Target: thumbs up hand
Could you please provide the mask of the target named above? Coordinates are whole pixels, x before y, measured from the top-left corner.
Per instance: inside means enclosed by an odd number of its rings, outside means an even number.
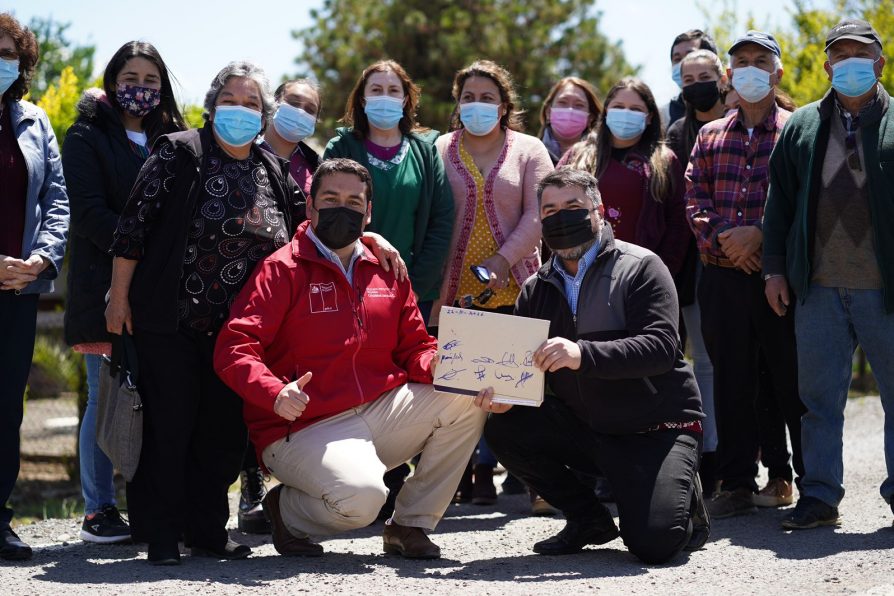
[[[301,416],[307,405],[310,399],[309,395],[303,391],[304,386],[312,379],[312,372],[307,372],[303,376],[296,380],[285,385],[275,399],[273,408],[275,413],[281,417],[291,422]]]

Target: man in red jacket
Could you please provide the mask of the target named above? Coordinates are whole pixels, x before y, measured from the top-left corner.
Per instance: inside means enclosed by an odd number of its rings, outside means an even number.
[[[437,341],[426,332],[410,283],[381,268],[373,255],[358,240],[371,216],[372,181],[366,168],[351,160],[334,158],[323,163],[314,176],[307,211],[309,220],[299,227],[291,243],[260,262],[233,305],[216,344],[214,364],[219,377],[245,400],[244,416],[261,461],[282,483],[270,491],[262,504],[272,523],[274,547],[283,555],[321,555],[324,549],[309,538],[366,526],[375,519],[388,494],[382,474],[421,453],[419,465],[398,496],[393,517],[385,524],[384,551],[414,558],[439,558],[440,550],[425,534],[434,529],[447,507],[484,425],[485,414],[469,397],[436,393],[431,384]]]

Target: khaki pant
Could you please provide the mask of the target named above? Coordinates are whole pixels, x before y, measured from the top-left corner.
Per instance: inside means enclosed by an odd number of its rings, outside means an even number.
[[[324,536],[366,526],[373,522],[386,499],[388,491],[383,481],[383,473],[421,453],[419,464],[398,495],[393,519],[399,524],[433,530],[451,501],[470,456],[480,437],[486,417],[469,396],[438,393],[429,385],[411,383],[396,388],[376,400],[314,424],[268,446],[262,455],[265,466],[284,484],[280,500],[282,518],[289,531],[297,536]]]

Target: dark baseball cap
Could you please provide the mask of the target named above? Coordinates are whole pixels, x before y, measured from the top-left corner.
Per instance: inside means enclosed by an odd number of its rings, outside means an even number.
[[[749,30],[745,35],[738,38],[728,50],[728,54],[731,55],[740,47],[746,44],[753,43],[761,46],[771,51],[780,58],[781,52],[780,47],[773,35],[755,30]]]
[[[846,39],[858,41],[865,44],[878,43],[880,47],[882,45],[880,37],[878,33],[868,22],[858,19],[844,19],[832,28],[827,35],[825,50],[826,52],[832,44],[840,40]]]

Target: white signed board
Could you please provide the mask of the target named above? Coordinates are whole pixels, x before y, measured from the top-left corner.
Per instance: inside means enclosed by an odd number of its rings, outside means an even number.
[[[532,358],[535,351],[548,337],[549,321],[452,307],[443,307],[440,312],[438,335],[439,344],[434,384],[435,389],[445,392],[475,395],[483,388],[494,387],[494,402],[519,405],[538,406],[543,402],[544,374],[533,365]]]

